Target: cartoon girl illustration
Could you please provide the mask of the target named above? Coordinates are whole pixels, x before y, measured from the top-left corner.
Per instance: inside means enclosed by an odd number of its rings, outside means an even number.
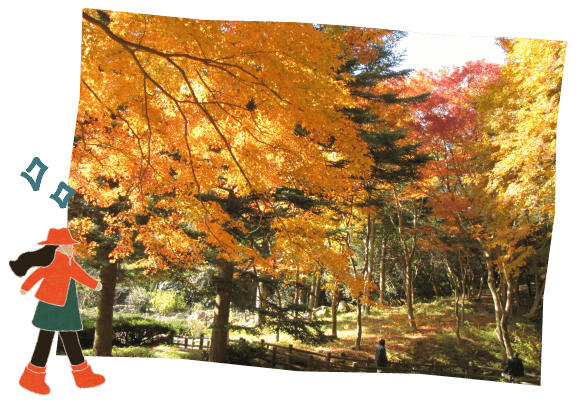
[[[46,395],[51,390],[45,382],[46,366],[54,335],[58,331],[71,364],[72,373],[77,386],[81,388],[95,387],[104,383],[106,379],[101,375],[93,373],[83,356],[77,332],[83,328],[79,311],[76,286],[76,281],[98,292],[102,287],[101,283],[87,274],[73,259],[73,245],[79,242],[72,239],[68,228],[54,229],[49,230],[47,239],[39,244],[45,246],[37,251],[24,253],[15,261],[10,261],[10,267],[17,276],[22,277],[32,267],[41,265],[22,284],[21,293],[25,294],[38,282],[42,280],[35,296],[39,301],[32,324],[40,329],[38,340],[31,360],[25,369],[20,381],[21,386],[35,393]]]

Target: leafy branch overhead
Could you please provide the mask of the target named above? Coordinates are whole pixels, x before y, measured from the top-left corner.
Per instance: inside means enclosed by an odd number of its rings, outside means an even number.
[[[130,229],[152,254],[151,265],[160,240],[171,241],[166,257],[195,259],[210,245],[231,261],[242,262],[249,259],[263,268],[273,269],[273,261],[252,248],[238,243],[229,229],[233,222],[221,205],[197,196],[235,192],[235,198],[252,194],[258,198],[251,202],[259,213],[273,212],[275,229],[291,245],[314,259],[316,255],[312,247],[296,236],[296,227],[277,214],[271,189],[286,187],[328,198],[337,194],[348,194],[354,177],[369,176],[371,164],[365,145],[358,137],[354,124],[337,110],[353,105],[343,83],[332,79],[342,63],[339,56],[349,49],[367,58],[373,57],[368,43],[380,41],[387,31],[353,27],[334,28],[323,33],[309,24],[231,21],[207,21],[110,11],[106,13],[82,10],[83,29],[78,131],[71,166],[71,185],[88,199],[104,206],[113,203],[119,194],[129,199],[131,208],[123,214],[131,224]],[[148,195],[167,195],[159,204],[176,207],[169,223],[152,216],[144,226],[129,218],[148,212]],[[317,146],[326,140],[328,131],[334,134],[334,149],[349,163],[339,168],[328,167],[325,152]],[[191,240],[176,223],[185,221],[207,237]],[[105,191],[93,181],[98,175],[118,181],[118,188]],[[124,238],[112,255],[120,259],[130,253],[132,240]],[[288,137],[297,124],[309,132],[309,137]],[[307,221],[300,224],[301,231],[307,231],[313,224]],[[180,150],[178,161],[170,156]],[[341,48],[343,43],[350,43],[350,48]],[[240,227],[241,232],[256,231]]]

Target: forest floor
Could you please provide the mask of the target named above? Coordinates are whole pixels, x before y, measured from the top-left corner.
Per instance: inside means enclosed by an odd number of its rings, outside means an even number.
[[[363,359],[373,358],[378,339],[385,338],[388,356],[391,361],[405,361],[422,363],[454,364],[466,367],[471,360],[479,366],[498,368],[504,368],[505,362],[495,331],[495,317],[491,297],[488,291],[480,301],[465,301],[464,323],[461,329],[462,344],[458,345],[456,334],[456,322],[453,297],[448,297],[414,303],[414,312],[418,330],[415,334],[410,331],[405,306],[371,308],[371,314],[362,318],[363,328],[360,352],[353,349],[356,339],[356,311],[338,315],[338,339],[320,346],[305,344],[281,333],[278,344],[313,351],[331,351],[336,357],[342,353],[348,357]],[[515,314],[510,318],[509,329],[514,349],[523,361],[527,373],[541,375],[542,324],[541,318],[531,319],[525,316],[532,299],[521,293],[524,306],[519,314]],[[205,351],[179,348],[166,345],[160,345],[152,347],[113,348],[113,356],[126,357],[175,358],[202,360],[206,357]],[[262,339],[269,343],[276,343],[276,337],[274,332],[257,337],[233,330],[230,334],[231,339],[242,337],[251,341]],[[82,351],[87,355],[92,355],[92,349]],[[324,318],[330,328],[330,316]],[[330,335],[330,330],[325,333]]]

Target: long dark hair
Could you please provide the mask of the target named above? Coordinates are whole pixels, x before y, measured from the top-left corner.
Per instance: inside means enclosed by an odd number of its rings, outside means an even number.
[[[20,277],[24,276],[30,268],[38,266],[38,267],[42,267],[50,265],[54,259],[56,250],[59,245],[47,245],[38,250],[23,253],[14,261],[10,261],[9,264],[14,274]]]

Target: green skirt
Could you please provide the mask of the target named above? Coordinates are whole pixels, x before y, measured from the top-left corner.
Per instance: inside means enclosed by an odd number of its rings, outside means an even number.
[[[49,331],[79,331],[83,328],[79,312],[76,285],[75,280],[71,278],[67,295],[66,301],[64,306],[58,306],[39,301],[32,323],[35,326],[41,329]]]

